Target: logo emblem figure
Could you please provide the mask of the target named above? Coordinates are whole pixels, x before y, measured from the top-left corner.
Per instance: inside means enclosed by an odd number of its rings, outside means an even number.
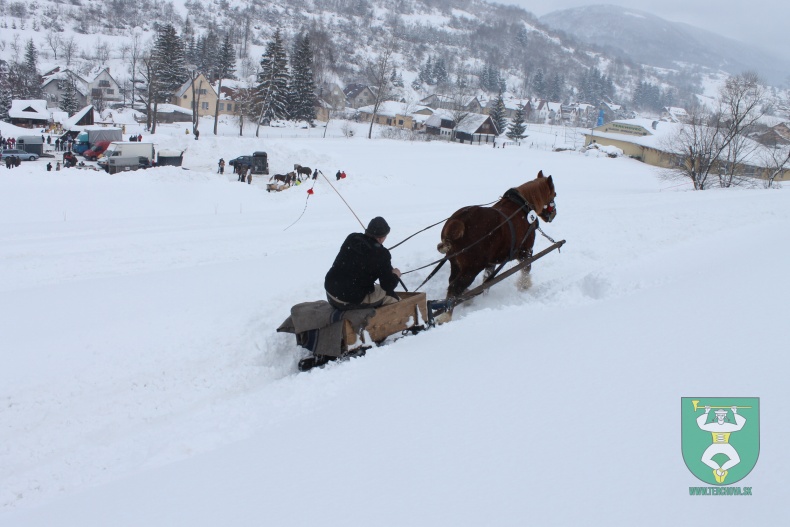
[[[682,448],[684,460],[690,471],[700,480],[715,485],[725,485],[734,483],[744,478],[752,469],[756,463],[759,452],[759,398],[682,398],[681,414],[682,424]]]

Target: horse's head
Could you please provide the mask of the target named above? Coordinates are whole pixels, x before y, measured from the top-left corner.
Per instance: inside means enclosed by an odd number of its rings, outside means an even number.
[[[556,215],[556,206],[555,202],[556,194],[552,176],[544,177],[541,170],[535,179],[517,188],[519,192],[534,209],[540,218],[547,222],[551,222]]]

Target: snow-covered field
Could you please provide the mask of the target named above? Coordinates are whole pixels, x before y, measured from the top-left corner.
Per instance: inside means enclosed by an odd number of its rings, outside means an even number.
[[[332,133],[301,138],[238,138],[230,125],[216,138],[205,121],[199,142],[174,125],[146,138],[168,148],[187,148],[183,169],[167,167],[119,175],[75,169],[46,173],[43,159],[0,174],[0,526],[321,526],[688,525],[725,520],[727,524],[777,525],[786,520],[789,459],[783,445],[790,436],[787,299],[790,295],[790,194],[785,190],[715,190],[696,193],[658,178],[653,168],[629,159],[549,151],[564,132],[531,135],[527,146],[498,149],[455,144],[368,140],[362,126],[352,140]],[[511,279],[457,310],[454,322],[370,351],[366,357],[299,375],[293,336],[274,333],[295,302],[323,299],[323,277],[345,235],[361,227],[325,178],[319,179],[309,199],[306,185],[267,194],[265,176],[245,185],[215,171],[217,160],[264,149],[269,153],[272,174],[286,172],[296,163],[321,169],[363,222],[382,214],[392,226],[388,246],[470,204],[487,203],[542,170],[556,181],[558,216],[544,231],[567,245],[533,265],[533,288],[520,293]],[[753,497],[690,497],[688,487],[703,485],[687,470],[680,452],[680,397],[761,397],[761,451],[755,470],[737,485],[753,487]],[[393,263],[403,271],[437,259],[438,226],[393,250]],[[425,288],[430,299],[443,297],[449,270],[444,268]],[[411,289],[430,273],[428,269],[403,276]],[[336,170],[345,169],[349,178],[335,182]],[[537,249],[550,244],[538,236]]]

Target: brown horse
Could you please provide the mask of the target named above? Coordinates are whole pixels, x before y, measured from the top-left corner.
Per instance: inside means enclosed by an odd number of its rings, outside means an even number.
[[[276,174],[271,177],[269,181],[278,181],[282,182],[287,185],[292,184],[295,180],[296,176],[294,172],[290,172],[286,174]]]
[[[470,206],[458,210],[446,221],[441,234],[441,243],[436,247],[440,252],[448,255],[451,267],[447,297],[454,298],[462,294],[481,271],[486,270],[486,279],[494,272],[495,266],[515,259],[522,261],[531,256],[535,238],[535,230],[530,228],[529,216],[531,212],[548,222],[552,221],[556,213],[554,201],[556,194],[552,177],[545,178],[541,170],[536,179],[508,191],[497,203],[490,207]],[[530,265],[522,269],[522,286],[528,289]],[[444,320],[450,320],[450,312]]]
[[[312,169],[308,167],[304,167],[298,164],[294,164],[294,170],[297,174],[300,180],[302,180],[302,176],[306,176],[305,180],[306,179],[309,178],[312,174]]]

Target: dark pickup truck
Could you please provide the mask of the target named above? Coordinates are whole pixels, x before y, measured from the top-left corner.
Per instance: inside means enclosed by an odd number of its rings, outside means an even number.
[[[263,174],[268,175],[269,173],[267,153],[260,151],[259,152],[255,152],[251,155],[246,155],[240,156],[229,161],[228,164],[234,167],[234,170],[237,165],[247,165],[252,167],[252,174]]]

